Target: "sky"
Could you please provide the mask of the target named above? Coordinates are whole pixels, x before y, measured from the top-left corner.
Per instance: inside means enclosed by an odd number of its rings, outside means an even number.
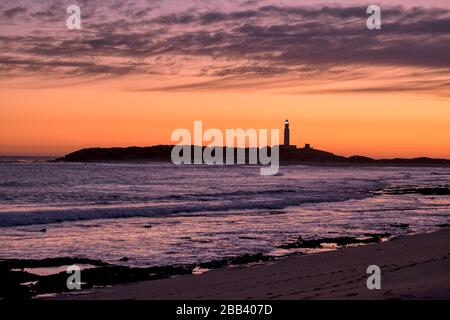
[[[111,1],[89,0],[2,0],[0,6],[0,155],[61,155],[84,147],[141,146],[173,143],[170,139],[172,131],[178,128],[193,129],[193,120],[202,120],[205,128],[282,128],[286,118],[291,122],[291,142],[298,145],[309,143],[316,148],[343,155],[361,154],[377,158],[424,156],[450,158],[450,0],[408,1],[387,1],[233,0],[129,0]],[[368,4],[378,4],[382,10],[382,30],[369,30],[366,26]],[[66,7],[75,3],[81,7],[81,30],[68,30]]]

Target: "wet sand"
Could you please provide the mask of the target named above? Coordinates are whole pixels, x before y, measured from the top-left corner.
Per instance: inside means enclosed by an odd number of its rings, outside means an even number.
[[[73,296],[57,296],[63,299],[223,299],[450,299],[450,229],[444,229],[433,233],[408,236],[380,243],[303,256],[294,256],[257,265],[229,267],[210,271],[200,275],[187,275],[161,280],[139,282],[92,290]],[[381,269],[381,290],[368,290],[366,283],[369,276],[366,271],[369,265],[378,265]]]

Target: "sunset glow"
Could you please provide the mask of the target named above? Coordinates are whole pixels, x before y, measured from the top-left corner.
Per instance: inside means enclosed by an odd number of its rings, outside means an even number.
[[[289,0],[277,5],[269,1],[256,5],[239,6],[239,1],[216,4],[207,1],[202,5],[192,3],[177,7],[177,0],[163,6],[158,2],[130,1],[125,5],[107,5],[97,1],[82,1],[83,31],[70,31],[65,28],[65,1],[51,7],[39,6],[23,1],[7,1],[2,7],[5,24],[1,25],[0,114],[0,155],[61,155],[85,147],[171,144],[170,135],[177,128],[191,128],[194,120],[202,120],[206,126],[217,128],[282,128],[284,119],[289,118],[292,126],[292,143],[299,145],[309,143],[317,148],[344,155],[361,154],[377,158],[422,156],[450,158],[450,64],[449,7],[447,1],[430,2],[429,6],[413,8],[415,1],[399,1],[384,8],[384,26],[377,34],[364,28],[366,15],[362,1],[348,1],[329,12],[317,1],[309,1],[301,6]],[[11,26],[20,21],[26,21],[17,28]]]

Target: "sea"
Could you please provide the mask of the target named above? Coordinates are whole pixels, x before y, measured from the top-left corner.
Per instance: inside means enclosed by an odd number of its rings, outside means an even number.
[[[450,180],[450,168],[376,167],[354,167],[282,166],[277,176],[261,176],[258,166],[221,166],[193,165],[179,166],[163,163],[58,163],[27,159],[4,159],[0,164],[0,259],[39,259],[55,257],[81,257],[100,260],[110,263],[139,267],[192,264],[256,253],[279,257],[293,253],[287,249],[280,249],[280,245],[292,242],[298,238],[315,239],[323,237],[360,236],[370,233],[389,233],[394,236],[431,232],[450,222],[450,195],[446,194],[431,194],[419,191],[425,188],[447,188]]]

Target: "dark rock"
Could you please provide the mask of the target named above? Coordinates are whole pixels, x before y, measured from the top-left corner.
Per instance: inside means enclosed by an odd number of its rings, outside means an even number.
[[[438,224],[437,226],[441,228],[445,228],[450,227],[450,224],[446,223],[442,224]]]
[[[174,275],[191,274],[194,267],[193,265],[183,266],[169,266],[142,268],[134,268],[123,266],[115,266],[99,261],[86,259],[72,258],[53,258],[55,259],[33,260],[19,260],[15,259],[7,260],[0,260],[0,278],[2,281],[0,288],[0,299],[27,299],[39,294],[63,292],[68,291],[66,283],[67,279],[67,273],[63,272],[46,276],[41,276],[28,273],[22,270],[26,267],[53,267],[76,264],[91,264],[98,267],[83,270],[82,274],[83,284],[82,288],[87,289],[97,286],[103,286],[122,283],[166,278]],[[21,285],[23,283],[32,281],[37,283],[27,285]],[[14,269],[22,269],[19,271],[11,271]]]
[[[40,260],[22,259],[8,259],[0,260],[0,268],[13,269],[35,268],[52,267],[56,267],[65,265],[84,264],[88,264],[96,266],[106,266],[109,264],[102,261],[83,258],[60,257],[58,258],[48,258]]]
[[[47,258],[49,259],[37,260],[28,260],[10,259],[0,260],[0,277],[1,281],[0,290],[0,299],[28,299],[35,295],[42,293],[56,292],[63,291],[62,289],[57,291],[51,291],[55,285],[50,286],[44,290],[40,289],[42,285],[41,283],[46,277],[28,273],[23,271],[24,268],[55,267],[66,265],[81,264],[89,264],[99,266],[105,266],[107,264],[100,261],[80,258]],[[67,274],[62,272],[60,277],[63,284],[67,279]],[[37,284],[21,285],[24,283],[37,281]],[[64,288],[68,289],[64,283]],[[19,271],[12,271],[17,269]]]
[[[405,229],[409,228],[409,224],[403,224],[399,223],[401,224],[392,224],[389,226],[396,228]]]
[[[96,268],[86,269],[82,272],[83,289],[89,289],[95,286],[104,286],[131,282],[161,279],[177,275],[191,274],[196,265],[172,266],[163,266],[143,268],[135,268],[126,266],[112,265],[96,260],[77,258],[51,258],[53,259],[33,260],[20,260],[16,259],[6,260],[0,260],[0,278],[2,281],[0,288],[0,299],[28,299],[39,294],[64,292],[69,291],[66,284],[67,278],[66,272],[44,276],[35,275],[23,271],[23,268],[30,267],[53,267],[76,264],[89,264],[97,266]],[[265,256],[263,254],[247,255],[200,264],[200,267],[209,269],[221,267],[232,264],[243,264],[261,261],[273,260],[273,258]],[[21,284],[32,281],[36,283],[25,286]],[[128,261],[128,257],[124,257],[120,261]],[[19,271],[10,271],[13,269],[22,269]]]
[[[374,239],[377,242],[381,241],[384,238],[388,238],[392,236],[392,234],[390,233],[367,233],[363,235],[366,237],[370,237]]]
[[[208,262],[202,263],[198,265],[200,268],[211,269],[223,267],[229,265],[239,265],[257,262],[265,261],[269,261],[275,259],[272,257],[266,256],[261,253],[257,253],[259,254],[252,255],[246,254],[241,256],[228,258],[220,260],[215,260]]]
[[[279,246],[279,248],[286,249],[300,248],[317,249],[323,248],[323,244],[335,244],[338,246],[344,246],[352,244],[365,244],[379,242],[383,239],[392,235],[388,233],[384,233],[382,234],[365,234],[364,238],[358,237],[346,237],[326,238],[322,238],[309,240],[305,240],[299,237],[297,241]]]

